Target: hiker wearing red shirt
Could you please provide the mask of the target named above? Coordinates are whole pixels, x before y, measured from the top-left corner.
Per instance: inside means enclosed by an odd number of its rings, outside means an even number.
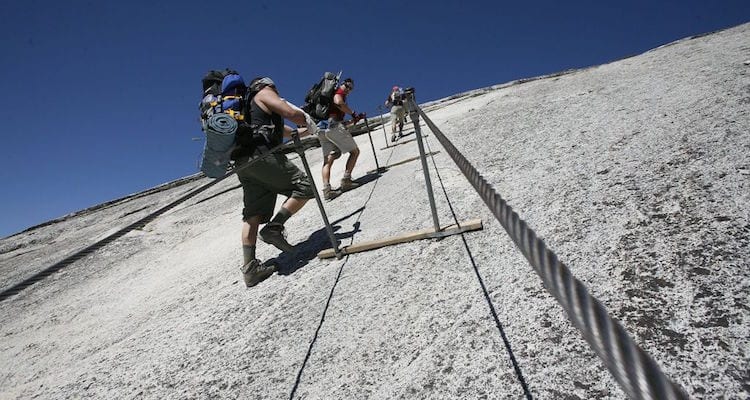
[[[318,126],[322,128],[319,137],[324,159],[322,169],[323,191],[325,200],[332,200],[343,192],[360,186],[351,180],[351,174],[356,164],[360,151],[352,136],[346,129],[344,125],[344,119],[347,114],[352,115],[352,122],[355,123],[364,116],[358,115],[347,105],[346,97],[354,88],[353,80],[347,77],[337,90],[333,98],[333,103],[330,108],[327,121],[322,121]],[[336,190],[332,189],[330,183],[330,173],[333,163],[344,153],[349,153],[340,187]]]

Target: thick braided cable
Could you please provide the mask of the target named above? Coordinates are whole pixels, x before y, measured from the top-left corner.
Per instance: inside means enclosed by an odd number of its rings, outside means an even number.
[[[604,362],[606,366],[629,398],[656,400],[687,399],[687,395],[663,373],[657,363],[634,342],[622,325],[613,319],[602,304],[591,295],[583,283],[573,276],[570,271],[519,216],[444,135],[418,106],[410,98],[410,106],[417,110],[428,126],[469,181],[540,277],[545,287],[561,305],[572,322],[579,330],[595,352]]]

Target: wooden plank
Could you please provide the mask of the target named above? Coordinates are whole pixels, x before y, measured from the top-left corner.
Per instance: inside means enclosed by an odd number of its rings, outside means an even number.
[[[379,248],[383,247],[427,238],[436,231],[434,228],[426,228],[421,230],[410,232],[387,238],[358,243],[339,249],[344,254],[351,254]],[[481,219],[472,219],[458,224],[461,226],[454,224],[443,227],[440,231],[449,234],[456,234],[467,231],[479,230],[483,228]],[[318,258],[322,259],[327,258],[331,258],[336,256],[333,249],[326,249],[318,252]]]

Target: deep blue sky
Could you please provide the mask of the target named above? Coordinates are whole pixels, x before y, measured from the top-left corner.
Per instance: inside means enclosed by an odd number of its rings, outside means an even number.
[[[190,139],[201,136],[197,116],[201,77],[208,69],[236,68],[247,80],[258,75],[272,76],[285,98],[299,105],[307,90],[327,70],[344,70],[344,76],[354,78],[357,87],[348,100],[355,110],[374,115],[393,84],[416,87],[418,102],[433,100],[463,91],[564,70],[600,64],[642,52],[678,39],[750,22],[750,0],[630,1],[626,2],[576,1],[379,1],[375,2],[281,1],[218,2],[196,1],[24,1],[5,2],[0,8],[2,156],[0,162],[0,238],[75,211],[197,172],[202,143]]]

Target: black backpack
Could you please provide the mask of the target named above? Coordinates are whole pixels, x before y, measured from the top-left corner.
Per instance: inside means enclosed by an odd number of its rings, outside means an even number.
[[[317,122],[328,118],[328,114],[330,107],[333,103],[334,96],[341,74],[336,75],[330,72],[326,72],[321,80],[310,88],[305,98],[305,105],[301,108],[312,117]]]
[[[405,98],[403,91],[397,91],[399,92],[393,93],[388,97],[387,102],[390,106],[402,106],[404,102]]]

